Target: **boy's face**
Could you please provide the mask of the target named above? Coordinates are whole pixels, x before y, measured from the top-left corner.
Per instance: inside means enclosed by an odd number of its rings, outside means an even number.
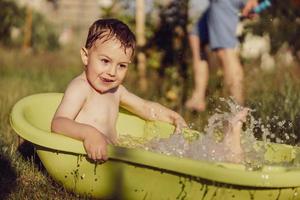
[[[113,38],[106,41],[101,40],[97,40],[93,46],[90,49],[82,48],[81,53],[83,63],[86,67],[86,75],[89,82],[93,88],[101,93],[107,92],[119,86],[123,81],[126,75],[128,69],[128,65],[132,62],[131,61],[132,50],[126,48],[126,54],[124,48],[121,47],[121,43],[117,39]]]

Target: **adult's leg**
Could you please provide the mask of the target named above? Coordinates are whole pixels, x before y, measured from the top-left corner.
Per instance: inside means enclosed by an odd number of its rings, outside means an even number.
[[[211,1],[211,5],[209,14],[208,19],[209,35],[211,48],[217,51],[217,56],[220,60],[222,66],[224,70],[224,81],[229,90],[229,92],[239,104],[244,104],[243,85],[243,70],[239,58],[234,49],[238,42],[235,34],[237,25],[239,20],[238,15],[236,14],[239,10],[239,6],[242,1],[238,0],[229,0],[227,1]]]
[[[229,90],[230,93],[233,97],[240,105],[244,105],[243,85],[243,81],[244,77],[242,66],[241,64],[238,56],[234,49],[226,48],[221,49],[215,50],[217,51],[217,55],[220,60],[224,70],[224,80],[225,84]]]
[[[191,34],[189,36],[189,41],[192,53],[193,59],[194,84],[195,84],[192,96],[185,104],[188,109],[190,109],[198,111],[204,111],[206,107],[205,98],[206,89],[207,87],[209,74],[208,69],[208,65],[207,61],[201,58],[201,51],[205,51],[203,50],[205,49],[201,50],[201,43],[200,39],[197,35]]]

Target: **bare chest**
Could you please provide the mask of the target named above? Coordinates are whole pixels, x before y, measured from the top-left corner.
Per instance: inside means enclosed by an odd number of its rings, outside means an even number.
[[[108,94],[102,95],[98,94],[100,95],[92,95],[88,97],[81,109],[75,120],[81,123],[89,124],[90,125],[94,127],[103,133],[103,134],[108,135],[114,134],[115,130],[116,122],[119,109],[119,100],[117,96],[113,94]]]

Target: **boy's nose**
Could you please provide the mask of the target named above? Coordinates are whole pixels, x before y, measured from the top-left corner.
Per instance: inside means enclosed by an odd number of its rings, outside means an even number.
[[[111,76],[115,76],[116,74],[117,66],[113,66],[109,69],[108,74]]]

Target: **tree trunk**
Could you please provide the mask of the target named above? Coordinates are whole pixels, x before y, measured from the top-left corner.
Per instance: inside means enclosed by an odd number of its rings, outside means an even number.
[[[30,8],[29,5],[26,9],[26,16],[24,28],[24,37],[22,49],[25,53],[26,52],[30,49],[31,45],[32,31],[32,8]]]
[[[136,34],[138,51],[137,52],[137,65],[139,77],[139,84],[140,88],[142,91],[146,91],[147,87],[146,70],[146,57],[144,51],[143,53],[143,48],[145,44],[145,5],[144,0],[136,0]]]

